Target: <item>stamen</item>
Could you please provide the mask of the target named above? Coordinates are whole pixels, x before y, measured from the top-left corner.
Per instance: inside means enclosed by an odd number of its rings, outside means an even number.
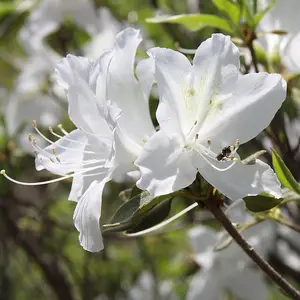
[[[52,127],[49,126],[48,128],[51,134],[59,138],[63,138],[64,137],[58,134],[53,131]]]
[[[53,144],[54,142],[49,139],[38,129],[37,124],[35,120],[33,120],[33,126],[35,130],[42,138],[48,142],[48,143]]]
[[[232,151],[231,156],[235,154],[237,151],[240,145],[240,140],[238,139],[236,139],[236,142],[233,150]]]
[[[55,131],[51,128],[53,127],[50,127],[48,128],[51,134],[59,138],[64,138],[64,140],[83,145],[90,145],[89,143],[85,143],[71,139],[66,137],[66,135],[64,136],[62,136],[54,132]],[[67,147],[63,147],[65,146],[58,145],[58,147],[60,147],[64,149],[69,149],[74,150],[74,149]],[[84,150],[84,153],[96,154],[95,152],[87,151],[85,152]],[[67,131],[66,134],[68,134]]]
[[[103,167],[101,166],[97,166],[99,167],[88,168],[85,170],[80,171],[82,172],[77,172],[67,175],[57,178],[50,180],[39,182],[24,182],[16,180],[7,175],[5,170],[4,169],[0,171],[0,174],[4,176],[7,179],[12,182],[20,185],[31,186],[35,186],[44,185],[57,182],[70,178],[74,177],[76,175],[83,174],[87,172],[92,171]],[[100,173],[91,174],[87,174],[83,176],[92,176],[106,173],[104,172],[98,172]]]
[[[232,162],[228,167],[224,168],[219,168],[212,164],[205,156],[201,151],[201,149],[197,149],[197,147],[194,147],[195,150],[208,164],[216,170],[221,172],[226,171],[227,171],[233,167],[236,163],[238,160],[237,158],[233,158],[232,161]]]
[[[211,152],[210,146],[207,148],[204,146],[200,144],[196,144],[196,146],[200,148],[201,150],[205,152],[205,154],[209,156],[211,159],[215,159],[216,158],[216,154],[212,151]]]
[[[62,124],[58,124],[57,126],[61,131],[64,135],[68,135],[70,133],[68,132],[63,128]]]
[[[34,128],[39,135],[45,140],[51,144],[55,144],[58,147],[68,150],[77,151],[77,149],[74,149],[70,147],[66,147],[55,143],[57,143],[58,142],[54,142],[49,139],[44,135],[41,133],[37,126],[37,124],[35,120],[33,120],[33,124]],[[64,138],[64,139],[73,143],[75,143],[85,145],[90,145],[74,140],[61,136],[55,133],[51,127],[49,127],[49,129],[50,133],[59,138]],[[96,153],[97,152],[84,150],[83,153],[90,154],[98,154]],[[30,133],[29,140],[30,143],[33,139],[35,144],[36,145],[35,139],[34,139]],[[43,149],[41,148],[39,147],[39,149]]]

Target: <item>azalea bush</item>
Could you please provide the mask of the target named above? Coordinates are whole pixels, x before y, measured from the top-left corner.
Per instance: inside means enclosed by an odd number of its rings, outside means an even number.
[[[1,173],[0,181],[1,245],[0,299],[170,299],[237,300],[300,299],[300,225],[299,118],[298,114],[300,58],[298,48],[300,39],[297,13],[300,5],[298,0],[284,0],[128,1],[51,0],[31,1],[2,1],[0,5],[1,63],[0,149]]]

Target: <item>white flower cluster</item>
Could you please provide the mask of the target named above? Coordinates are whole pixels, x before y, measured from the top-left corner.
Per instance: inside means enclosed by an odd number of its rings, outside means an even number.
[[[225,233],[221,232],[218,233],[207,227],[200,225],[190,230],[189,234],[192,247],[194,251],[194,260],[200,266],[200,270],[193,276],[187,296],[187,300],[194,300],[199,299],[212,300],[223,299],[222,296],[226,290],[238,299],[251,300],[251,299],[264,300],[268,299],[269,293],[269,288],[260,271],[252,265],[252,262],[239,246],[233,242],[226,248],[219,251],[214,251],[216,244],[221,240]],[[247,240],[262,256],[266,257],[269,250],[274,246],[275,236],[275,225],[269,221],[265,221],[246,230],[243,234]],[[231,221],[240,224],[251,223],[254,219],[251,215],[246,212],[243,201],[237,201],[229,207],[226,213]]]
[[[232,200],[265,192],[280,198],[281,194],[280,184],[271,167],[259,160],[253,165],[246,165],[241,162],[237,153],[238,146],[253,138],[268,125],[283,102],[286,94],[286,84],[280,75],[264,73],[241,75],[239,71],[239,51],[227,35],[215,34],[200,45],[196,52],[192,65],[184,55],[169,49],[155,48],[148,50],[149,58],[140,61],[135,69],[135,57],[137,48],[142,40],[139,31],[129,27],[118,34],[113,48],[103,52],[97,60],[69,55],[60,61],[56,68],[57,81],[67,94],[70,118],[77,129],[60,137],[58,141],[52,141],[47,138],[35,126],[36,130],[50,145],[44,149],[32,137],[31,142],[36,154],[36,166],[38,170],[46,169],[63,177],[52,181],[73,177],[73,182],[69,199],[77,202],[74,217],[74,225],[80,233],[80,243],[87,251],[100,251],[103,247],[99,221],[101,210],[102,192],[106,182],[112,179],[119,180],[128,176],[136,178],[138,187],[147,190],[154,196],[166,194],[179,190],[192,184],[198,172],[211,184]],[[157,132],[152,123],[149,112],[149,94],[154,81],[158,83],[159,103],[156,115],[160,128]]]
[[[24,150],[32,152],[31,147],[28,147],[28,134],[31,129],[31,120],[36,120],[39,125],[43,127],[55,126],[62,117],[64,110],[63,108],[66,104],[64,100],[64,92],[54,79],[53,70],[62,57],[53,49],[48,45],[45,39],[51,34],[58,30],[67,18],[76,24],[90,35],[90,42],[84,45],[82,51],[86,57],[95,57],[97,49],[97,55],[99,55],[99,50],[112,47],[116,33],[121,29],[121,25],[112,17],[108,9],[104,8],[97,10],[97,13],[90,0],[85,0],[67,1],[63,0],[44,0],[33,7],[29,16],[19,34],[19,39],[26,52],[27,57],[19,59],[7,57],[14,65],[19,72],[13,87],[12,92],[7,95],[8,99],[5,109],[5,115],[7,127],[10,136],[18,135],[19,146]],[[20,130],[23,126],[23,134],[20,134]]]

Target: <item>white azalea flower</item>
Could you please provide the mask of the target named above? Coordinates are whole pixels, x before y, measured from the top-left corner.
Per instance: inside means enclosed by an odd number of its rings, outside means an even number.
[[[286,93],[286,84],[280,75],[263,73],[243,75],[239,74],[239,55],[237,47],[231,42],[230,37],[215,33],[211,38],[202,43],[196,51],[192,66],[187,58],[180,53],[169,49],[156,48],[149,50],[149,55],[155,60],[155,76],[157,81],[160,97],[160,101],[157,112],[157,119],[160,125],[160,131],[154,134],[145,146],[136,163],[142,173],[141,178],[137,183],[139,188],[146,189],[153,195],[167,194],[188,186],[194,181],[197,171],[210,183],[224,194],[233,200],[263,192],[267,192],[277,197],[281,196],[280,183],[271,168],[266,164],[259,160],[253,165],[245,165],[241,163],[236,152],[239,145],[250,140],[267,127],[284,100]]]
[[[90,58],[95,59],[99,57],[99,49],[107,49],[113,47],[115,40],[117,34],[122,28],[121,24],[114,18],[109,10],[105,7],[98,9],[98,15],[99,31],[91,36],[91,40],[83,47],[83,52],[86,57]]]
[[[92,35],[98,33],[98,18],[94,7],[91,0],[42,0],[33,10],[20,33],[20,37],[25,47],[26,48],[39,47],[45,37],[56,31],[66,18],[71,19],[76,24]]]
[[[105,52],[96,60],[69,55],[60,62],[56,68],[59,83],[66,89],[68,97],[70,118],[77,128],[69,133],[62,130],[66,135],[62,137],[54,133],[61,138],[55,142],[44,137],[51,145],[43,150],[32,138],[32,144],[36,151],[36,166],[38,170],[46,169],[63,177],[42,184],[74,177],[69,199],[78,202],[74,214],[74,225],[80,233],[80,243],[84,249],[92,252],[101,250],[103,246],[99,222],[101,211],[102,193],[105,183],[111,179],[121,178],[132,171],[136,170],[134,162],[141,150],[143,145],[155,131],[150,118],[148,106],[148,98],[153,79],[151,71],[151,61],[147,60],[140,62],[136,69],[137,79],[134,74],[134,61],[137,48],[141,40],[138,30],[128,28],[117,35],[114,48]],[[37,128],[35,130],[43,137]],[[8,175],[4,174],[9,179]]]
[[[54,126],[59,120],[62,114],[60,105],[48,95],[44,93],[43,90],[49,83],[57,98],[62,98],[62,89],[58,87],[58,85],[53,82],[51,84],[51,78],[55,64],[59,61],[60,56],[50,49],[45,47],[36,52],[31,56],[27,58],[23,65],[20,66],[20,73],[17,78],[14,87],[13,92],[8,96],[9,100],[5,109],[5,116],[8,132],[11,136],[15,135],[23,126],[23,131],[18,137],[19,146],[24,150],[32,153],[32,148],[28,142],[28,135],[32,128],[32,120],[36,120],[40,126],[45,127]]]
[[[300,27],[298,19],[298,12],[300,8],[300,1],[296,0],[278,0],[275,6],[264,16],[259,25],[258,30],[260,32],[268,32],[259,39],[260,44],[267,52],[267,56],[270,57],[280,55],[281,61],[289,72],[300,72],[300,56],[299,52],[300,40]],[[271,2],[271,0],[259,0],[258,3],[261,9],[266,8]],[[281,30],[287,32],[287,34],[281,35],[269,33],[275,30]]]
[[[256,299],[259,300],[268,300],[268,287],[263,278],[262,273],[258,270],[250,267],[251,261],[241,248],[233,242],[226,248],[217,252],[212,251],[216,244],[224,232],[217,233],[211,229],[204,226],[197,226],[189,232],[191,243],[195,253],[195,261],[201,266],[201,270],[194,275],[191,282],[187,296],[188,300],[198,299],[213,300],[219,300],[224,292],[228,291],[239,299],[248,300]],[[269,221],[265,221],[248,229],[243,233],[249,242],[261,255],[265,256],[273,244],[275,229]],[[247,223],[253,221],[253,218],[245,212],[244,203],[241,201],[233,204],[229,209],[227,213],[230,219],[236,221],[236,216],[241,224]]]
[[[179,298],[176,295],[172,290],[172,285],[167,281],[159,281],[157,287],[155,287],[155,281],[152,274],[148,272],[143,272],[139,277],[135,285],[129,290],[127,299],[134,300],[141,300],[139,299],[148,300],[158,299],[165,300],[174,300]],[[157,288],[157,294],[154,292]]]

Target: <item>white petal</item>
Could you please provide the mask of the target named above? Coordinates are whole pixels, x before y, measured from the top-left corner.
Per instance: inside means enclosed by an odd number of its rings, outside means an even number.
[[[282,62],[286,68],[288,72],[299,73],[300,71],[300,55],[298,49],[299,51],[300,41],[300,34],[299,31],[296,35],[291,35],[289,39],[282,49],[281,50],[281,54]],[[300,29],[298,25],[298,29],[300,32]]]
[[[223,286],[222,286],[221,282],[219,282],[217,274],[212,273],[214,272],[208,271],[199,271],[194,275],[190,284],[189,289],[187,295],[187,300],[218,300],[222,294],[222,290]]]
[[[216,253],[212,251],[218,239],[217,233],[211,229],[207,227],[203,226],[198,226],[191,229],[188,233],[193,250],[195,253],[195,260],[201,268],[208,268],[212,267]]]
[[[84,177],[80,174],[74,176],[72,182],[71,190],[69,195],[68,200],[78,202],[80,198],[82,195],[83,185],[83,181]]]
[[[194,180],[196,176],[196,169],[192,164],[189,153],[188,151],[184,151],[180,143],[176,137],[169,137],[161,130],[153,135],[144,147],[141,154],[135,163],[139,168],[141,172],[141,179],[137,182],[137,186],[142,189],[147,189],[152,195],[156,196],[170,193],[181,189],[191,184]]]
[[[159,104],[156,115],[161,128],[168,134],[183,134],[182,128],[183,130],[185,128],[186,118],[186,103],[184,98],[186,87],[187,76],[191,69],[191,65],[187,58],[183,54],[169,49],[159,48],[153,48],[148,51],[148,54],[154,59],[155,65],[155,78],[157,81],[160,98]]]
[[[155,79],[154,78],[154,60],[151,58],[147,58],[149,59],[144,59],[140,61],[137,65],[136,72],[137,78],[143,92],[144,92],[145,96],[145,100],[147,100],[147,104],[148,106],[148,101],[151,89]]]
[[[99,220],[101,215],[102,195],[103,190],[104,186],[108,179],[109,178],[105,178],[100,181],[93,181],[87,190],[81,198],[77,204],[76,208],[74,212],[73,220],[76,228],[79,232],[79,240],[82,247],[86,250],[92,252],[96,252],[102,250],[104,246],[100,229]]]
[[[114,133],[114,157],[112,163],[112,168],[114,169],[112,175],[113,179],[117,181],[124,181],[128,174],[126,173],[134,171],[138,168],[134,165],[134,162],[138,156],[142,149],[142,147],[133,143],[131,139],[126,139],[127,136],[121,132],[121,128],[118,127]]]
[[[271,194],[278,198],[282,195],[280,184],[273,170],[265,163],[259,160],[256,160],[256,164],[252,165],[245,165],[239,162],[236,163],[233,167],[228,170],[223,172],[216,170],[209,165],[208,164],[204,165],[202,160],[199,156],[199,171],[206,181],[216,188],[222,193],[232,200],[236,200],[249,195],[256,195],[263,192],[266,192]],[[217,167],[227,166],[227,162],[220,162]]]
[[[204,140],[211,139],[213,147],[214,142],[219,143],[223,146],[228,145],[234,145],[236,140],[239,139],[241,143],[245,143],[256,136],[267,127],[280,107],[286,96],[286,83],[279,74],[275,74],[259,73],[257,74],[248,74],[240,77],[237,82],[233,85],[224,86],[219,96],[215,97],[212,106],[205,119],[204,123],[200,129],[199,134],[200,138]]]
[[[241,199],[239,199],[231,204],[226,211],[226,214],[227,216],[231,221],[232,222],[240,224],[245,224],[243,223],[249,222],[254,220],[254,217],[246,211],[246,209],[245,202]]]
[[[197,49],[193,62],[192,74],[190,81],[196,96],[192,97],[193,104],[190,104],[191,108],[190,117],[194,122],[197,121],[199,125],[205,121],[207,114],[214,105],[214,101],[222,91],[222,87],[235,84],[239,73],[238,71],[239,67],[239,53],[238,49],[231,41],[230,36],[225,36],[222,34],[213,34],[212,37],[203,42]]]
[[[45,169],[55,174],[64,175],[74,170],[79,168],[84,156],[84,150],[86,146],[87,142],[87,138],[83,132],[79,130],[74,130],[67,135],[61,138],[53,144],[45,148],[43,152],[39,152],[39,153],[35,161],[36,167],[38,171]],[[53,149],[55,149],[55,153],[54,155]]]
[[[11,135],[16,133],[16,130],[20,129],[20,126],[27,124],[31,125],[33,120],[36,120],[38,126],[43,127],[47,127],[56,125],[60,118],[62,114],[62,110],[52,98],[48,96],[37,93],[33,95],[29,93],[18,93],[18,92],[11,95],[7,104],[5,114],[7,125],[8,131]]]
[[[211,106],[212,99],[218,94],[222,85],[226,86],[236,81],[238,76],[239,60],[238,48],[232,43],[229,36],[225,36],[221,34],[214,34],[211,38],[202,43],[197,50],[195,55],[193,68],[191,66],[186,57],[179,53],[171,50],[156,48],[150,50],[149,53],[154,59],[156,68],[155,73],[160,93],[160,103],[157,112],[157,118],[160,124],[161,128],[168,132],[182,132],[187,137],[191,132],[193,140],[195,135],[193,128],[197,124],[196,129],[202,124]]]
[[[50,33],[55,31],[59,26],[59,24],[62,20],[62,16],[61,11],[59,8],[59,2],[61,1],[55,0],[45,0],[40,2],[40,4],[36,6],[29,16],[27,21],[21,31],[20,36],[21,39],[25,45],[28,45],[28,41],[31,37],[37,40],[37,44],[41,43],[44,37]]]
[[[91,41],[86,44],[84,44],[83,49],[84,56],[91,58],[98,58],[100,54],[100,49],[108,49],[113,47],[117,33],[123,28],[122,24],[117,21],[114,17],[111,12],[107,7],[104,6],[98,9],[97,8],[97,12],[98,18],[100,31],[93,35]]]
[[[265,281],[260,270],[252,270],[248,268],[234,274],[226,279],[225,278],[224,287],[226,288],[236,296],[244,300],[267,300],[269,295],[269,290],[268,286]]]
[[[99,181],[104,176],[102,175],[109,170],[105,168],[101,168],[101,166],[98,167],[100,168],[96,170],[98,171],[92,171],[92,173],[104,173],[102,174],[95,175],[91,175],[91,173],[86,173],[90,175],[88,176],[87,176],[80,174],[74,176],[73,178],[71,190],[69,195],[68,200],[78,202],[82,196],[88,189],[93,181]]]
[[[28,39],[33,38],[41,43],[44,37],[55,31],[64,21],[65,18],[69,18],[91,34],[95,34],[97,32],[98,24],[97,16],[95,12],[95,9],[90,1],[86,0],[43,0],[36,6],[30,15],[21,33],[21,39],[25,44],[28,44]]]
[[[98,134],[100,130],[102,136],[111,137],[111,131],[105,119],[107,112],[105,106],[105,90],[101,89],[101,94],[98,86],[99,75],[102,81],[101,84],[105,86],[105,81],[108,65],[108,61],[110,58],[110,53],[104,53],[97,63],[86,58],[69,55],[65,58],[57,65],[56,70],[60,84],[68,90],[69,111],[69,115],[74,124],[79,128],[81,128],[88,132]]]
[[[144,93],[143,89],[145,82],[140,85],[134,74],[134,62],[137,48],[141,41],[142,40],[139,31],[132,28],[128,28],[118,34],[116,38],[116,42],[114,48],[114,54],[109,66],[108,99],[122,110],[118,123],[123,132],[136,143],[142,145],[154,131],[153,125],[150,117],[148,101],[147,95]],[[151,69],[149,70],[151,77]],[[143,74],[144,78],[147,74]]]

